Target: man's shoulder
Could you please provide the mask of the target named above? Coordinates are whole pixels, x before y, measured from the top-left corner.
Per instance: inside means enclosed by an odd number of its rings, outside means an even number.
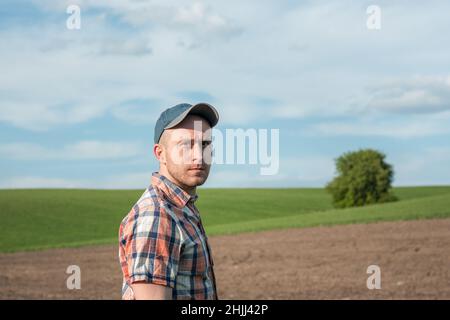
[[[156,216],[169,219],[173,217],[169,209],[168,211],[165,205],[166,201],[160,191],[151,184],[143,193],[141,196],[133,206],[126,217],[123,219],[122,223],[126,223],[130,220],[136,220],[136,217],[143,216]]]
[[[132,209],[139,210],[139,212],[150,211],[154,211],[159,208],[160,204],[159,194],[158,193],[156,189],[151,185],[149,187],[145,189],[145,190],[141,196],[137,201]]]

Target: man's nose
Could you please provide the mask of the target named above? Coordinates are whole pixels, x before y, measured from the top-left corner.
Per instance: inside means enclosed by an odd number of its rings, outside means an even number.
[[[192,160],[194,164],[202,164],[203,158],[203,154],[202,145],[201,141],[197,143],[194,143],[193,150]]]

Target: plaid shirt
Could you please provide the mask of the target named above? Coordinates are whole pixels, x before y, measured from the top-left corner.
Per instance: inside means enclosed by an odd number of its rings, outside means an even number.
[[[128,214],[122,221],[119,231],[119,258],[123,274],[122,299],[135,299],[130,284],[141,281],[172,287],[172,299],[218,299],[217,295],[211,250],[201,220],[199,213],[194,203],[199,196],[192,196],[155,171],[152,175],[152,182]]]

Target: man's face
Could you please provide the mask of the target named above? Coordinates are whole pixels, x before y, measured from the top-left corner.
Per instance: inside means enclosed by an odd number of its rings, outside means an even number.
[[[174,128],[168,129],[164,131],[160,141],[163,149],[160,161],[166,166],[167,171],[179,186],[193,187],[204,184],[209,174],[211,163],[211,128],[208,122],[199,116],[189,115],[178,125]]]

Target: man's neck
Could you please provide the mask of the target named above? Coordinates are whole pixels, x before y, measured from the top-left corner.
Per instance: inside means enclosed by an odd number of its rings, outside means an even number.
[[[160,168],[159,173],[159,174],[164,176],[165,177],[170,181],[189,194],[189,195],[194,196],[196,193],[196,187],[191,187],[184,185],[171,176],[167,170],[164,170]]]

